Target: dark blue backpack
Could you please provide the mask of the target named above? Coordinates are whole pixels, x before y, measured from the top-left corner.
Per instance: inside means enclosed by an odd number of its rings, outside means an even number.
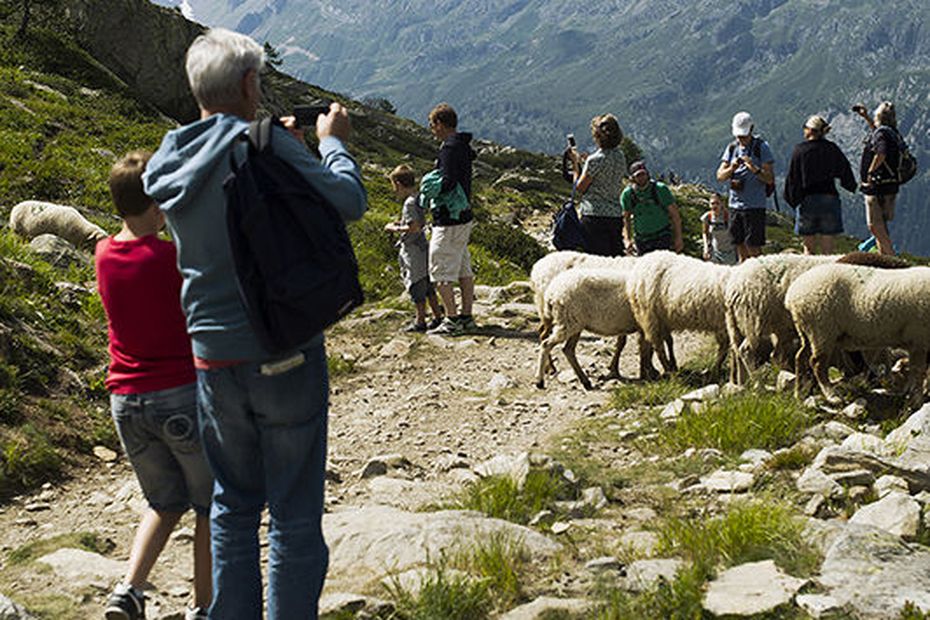
[[[334,207],[291,165],[273,154],[272,142],[272,118],[252,122],[242,139],[248,142],[248,155],[242,163],[236,164],[233,147],[230,154],[232,172],[224,182],[227,211],[227,227],[240,295],[252,327],[269,353],[278,354],[292,351],[363,303],[363,294],[358,279],[358,265],[342,218]]]
[[[567,250],[586,251],[587,245],[582,226],[578,217],[574,202],[574,188],[573,186],[572,198],[563,204],[559,211],[553,216],[552,229],[552,243],[556,250]]]

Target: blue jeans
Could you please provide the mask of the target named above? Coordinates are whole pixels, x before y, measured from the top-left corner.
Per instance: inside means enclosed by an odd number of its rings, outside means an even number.
[[[258,534],[261,512],[266,502],[270,511],[268,573],[268,618],[272,620],[318,618],[318,601],[328,564],[328,552],[321,530],[327,438],[328,378],[323,339],[303,350],[306,360],[297,367],[269,376],[262,373],[260,363],[245,363],[221,369],[198,370],[198,400],[203,446],[215,478],[211,520],[214,600],[208,616],[215,620],[260,620],[262,616],[262,588]]]

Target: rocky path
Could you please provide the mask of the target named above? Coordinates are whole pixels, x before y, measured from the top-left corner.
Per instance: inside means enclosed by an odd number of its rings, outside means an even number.
[[[557,359],[561,372],[543,392],[534,386],[536,355],[535,318],[528,289],[519,285],[504,289],[480,288],[475,312],[481,325],[477,333],[453,338],[403,333],[402,327],[409,317],[406,310],[367,310],[344,322],[329,336],[328,351],[351,370],[333,377],[330,428],[330,471],[327,492],[328,510],[336,512],[378,504],[411,510],[443,501],[474,476],[466,468],[496,455],[539,449],[555,434],[602,407],[611,386],[587,392],[580,387],[561,355]],[[0,592],[28,606],[66,610],[48,617],[94,617],[112,583],[121,576],[135,526],[144,504],[128,464],[120,457],[80,472],[68,481],[19,498],[0,509]],[[149,617],[171,619],[189,595],[192,518],[171,539],[152,575]],[[10,562],[7,554],[26,545],[80,532],[97,534],[102,555],[59,551],[55,570],[28,570]],[[594,377],[605,369],[613,342],[589,337],[579,345],[579,359]],[[378,456],[403,460],[388,476],[363,476],[363,469]],[[633,343],[621,357],[621,373],[630,377],[638,367]],[[685,338],[680,341],[683,358],[698,340]]]

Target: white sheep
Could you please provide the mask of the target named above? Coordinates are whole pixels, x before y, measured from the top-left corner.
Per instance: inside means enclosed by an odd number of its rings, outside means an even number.
[[[829,264],[817,267],[799,276],[787,291],[785,302],[800,336],[801,346],[796,356],[796,393],[799,397],[807,391],[811,369],[825,397],[832,402],[837,402],[838,398],[828,376],[829,363],[834,352],[840,350],[870,350],[896,347],[908,350],[910,367],[907,385],[911,404],[920,404],[926,380],[927,354],[930,347],[930,267],[888,270],[847,264]]]
[[[793,357],[796,333],[790,314],[784,304],[784,296],[790,285],[799,275],[816,266],[836,261],[839,256],[817,256],[797,254],[776,254],[751,259],[733,268],[727,282],[724,293],[726,320],[731,353],[730,380],[735,383],[742,384],[749,380],[757,362],[768,349],[773,334],[776,338],[775,358],[787,365]]]
[[[87,220],[73,207],[31,200],[18,203],[10,212],[9,225],[13,232],[29,240],[43,234],[53,234],[66,240],[77,247],[93,251],[97,241],[108,236],[105,230]]]
[[[626,335],[639,331],[626,294],[626,272],[615,268],[595,268],[580,267],[562,273],[554,278],[545,290],[543,314],[551,327],[550,333],[541,340],[537,373],[537,388],[545,387],[544,377],[552,349],[556,344],[564,343],[563,350],[576,375],[586,390],[593,386],[576,359],[575,349],[582,332],[586,330],[604,336],[618,336],[618,343],[610,363],[611,376],[619,377],[619,358],[626,341]],[[651,349],[640,338],[640,372],[648,374],[647,365],[651,369]]]
[[[548,254],[535,263],[531,271],[530,278],[534,291],[534,300],[540,322],[538,330],[540,342],[551,334],[551,322],[546,316],[544,297],[547,288],[554,278],[568,270],[580,267],[615,269],[625,271],[630,269],[635,261],[634,257],[608,257],[572,251],[561,251]],[[669,356],[674,360],[673,343],[670,336],[666,343]],[[644,375],[652,376],[657,374],[650,361]],[[619,374],[613,367],[605,379],[619,378]],[[547,369],[555,370],[551,358],[546,358]],[[618,339],[617,346],[621,350],[624,343]]]
[[[732,267],[710,263],[668,251],[656,251],[638,259],[627,277],[627,292],[636,320],[650,344],[656,351],[666,372],[675,371],[677,367],[660,345],[673,331],[695,331],[712,333],[719,344],[715,372],[719,374],[728,349],[728,343],[724,307],[724,289]]]

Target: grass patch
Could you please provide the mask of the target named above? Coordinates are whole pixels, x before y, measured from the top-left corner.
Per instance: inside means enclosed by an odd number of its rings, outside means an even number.
[[[356,363],[354,359],[346,357],[342,355],[328,355],[327,358],[328,373],[331,378],[352,374],[355,370]]]
[[[455,508],[479,511],[489,516],[521,524],[527,524],[535,514],[545,509],[551,509],[555,501],[574,498],[574,488],[557,473],[543,470],[532,470],[527,477],[522,490],[509,476],[491,476],[477,481],[466,488],[455,503]]]
[[[37,430],[29,423],[20,429],[18,433],[0,433],[0,497],[6,496],[16,491],[36,485],[59,475],[63,465],[63,461],[46,436]]]
[[[7,559],[10,565],[22,565],[62,548],[76,548],[100,554],[106,554],[113,550],[114,543],[106,539],[102,539],[98,534],[90,532],[75,532],[61,535],[29,543],[17,549],[10,552]]]
[[[524,545],[510,536],[499,532],[477,542],[454,557],[454,566],[461,569],[478,578],[485,583],[497,609],[506,609],[520,602],[524,595],[521,576],[525,574],[530,558],[529,553]]]
[[[705,575],[699,570],[692,567],[680,571],[674,580],[669,583],[661,582],[655,587],[643,593],[635,595],[625,591],[614,589],[607,593],[605,603],[597,609],[593,617],[599,620],[638,620],[642,618],[660,618],[670,620],[692,620],[704,618],[701,604]]]
[[[493,606],[487,583],[456,573],[450,573],[444,560],[432,567],[425,575],[420,583],[419,591],[415,593],[406,590],[396,578],[386,587],[389,595],[395,605],[395,617],[400,620],[435,620],[443,618],[455,618],[461,620],[485,620]]]
[[[718,565],[733,566],[741,563],[771,559],[781,568],[792,575],[809,576],[819,567],[819,553],[807,543],[802,536],[803,526],[790,509],[776,502],[755,501],[735,504],[722,516],[704,520],[675,518],[668,520],[659,530],[659,552],[680,555],[710,576]]]
[[[621,410],[639,406],[659,406],[670,402],[692,390],[693,386],[687,383],[684,378],[677,376],[665,376],[657,380],[624,384],[612,391],[607,406]]]
[[[776,452],[766,464],[766,468],[772,471],[799,470],[808,466],[813,460],[817,453],[811,447],[800,445],[796,445],[786,451]]]
[[[813,420],[814,413],[789,395],[774,393],[749,391],[706,402],[697,412],[688,406],[675,422],[660,429],[659,442],[674,454],[690,447],[705,447],[716,448],[731,456],[736,456],[750,448],[774,450],[794,443]]]

